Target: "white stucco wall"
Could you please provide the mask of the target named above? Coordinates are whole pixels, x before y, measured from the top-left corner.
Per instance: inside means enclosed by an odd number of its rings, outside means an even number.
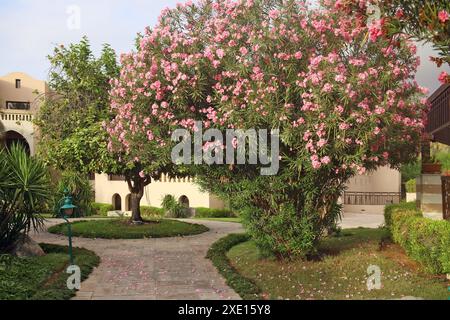
[[[399,171],[386,167],[381,167],[375,172],[363,175],[356,176],[350,180],[347,186],[348,187],[347,192],[379,193],[401,193],[401,174]],[[380,214],[384,214],[384,205],[344,205],[344,213],[357,213]]]
[[[348,184],[348,192],[401,192],[401,174],[399,171],[392,169],[388,167],[381,167],[376,171],[372,173],[357,176],[351,179]]]
[[[189,199],[189,205],[194,208],[198,207],[215,208],[219,209],[224,207],[224,203],[216,197],[208,193],[202,192],[196,184],[189,182],[173,182],[156,182],[146,187],[144,196],[141,202],[142,207],[143,206],[161,207],[161,203],[165,195],[172,195],[178,200],[180,197],[185,196]],[[103,174],[104,175],[96,175],[95,184],[95,194],[96,202],[100,203],[113,204],[113,198],[115,194],[119,194],[121,196],[122,204],[122,210],[126,211],[127,205],[126,200],[128,195],[130,194],[127,183],[122,181],[110,181],[107,175]]]
[[[2,129],[6,132],[10,131],[14,131],[18,133],[23,136],[26,140],[30,148],[30,154],[34,155],[36,151],[36,147],[35,130],[33,123],[31,122],[32,116],[28,114],[25,118],[25,113],[9,111],[5,114],[1,114],[3,110],[0,110],[0,120],[2,123]],[[18,120],[23,118],[29,119],[31,120]],[[5,120],[10,118],[14,120]]]

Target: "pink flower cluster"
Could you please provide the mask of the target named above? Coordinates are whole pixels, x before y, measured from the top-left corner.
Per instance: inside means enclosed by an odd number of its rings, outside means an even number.
[[[401,36],[389,40],[384,31],[384,19],[368,25],[364,17],[350,15],[340,10],[342,1],[324,1],[325,7],[320,10],[311,10],[305,5],[297,3],[296,11],[280,2],[275,5],[249,0],[199,0],[197,4],[189,3],[163,12],[156,27],[147,30],[141,40],[139,51],[122,56],[122,69],[120,79],[113,80],[111,107],[117,117],[106,126],[111,139],[109,149],[123,152],[130,160],[143,153],[140,161],[157,150],[170,144],[170,131],[182,127],[195,131],[195,120],[201,120],[206,128],[278,128],[290,138],[286,141],[292,159],[300,159],[313,170],[327,170],[344,175],[350,172],[362,172],[375,166],[384,165],[397,156],[396,151],[412,144],[423,130],[425,106],[414,98],[423,90],[412,80],[419,64],[414,45]],[[204,9],[212,13],[201,19],[194,18],[193,12]],[[362,8],[368,3],[360,0]],[[370,42],[364,42],[368,33]],[[261,18],[254,21],[256,15]]]
[[[440,10],[438,14],[438,18],[441,23],[447,23],[445,22],[449,21],[449,13],[445,10]]]

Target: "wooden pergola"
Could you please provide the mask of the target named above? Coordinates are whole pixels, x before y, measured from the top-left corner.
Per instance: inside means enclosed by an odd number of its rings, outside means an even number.
[[[450,84],[444,84],[428,99],[431,104],[431,109],[428,114],[428,121],[426,131],[430,136],[432,141],[442,143],[450,146]]]
[[[438,142],[450,146],[450,84],[443,84],[429,99],[431,108],[428,114],[428,119],[426,128],[426,132],[432,142]],[[450,176],[442,176],[442,197],[443,213],[444,219],[450,220]],[[422,157],[425,163],[430,159],[430,141],[424,141],[422,147]]]

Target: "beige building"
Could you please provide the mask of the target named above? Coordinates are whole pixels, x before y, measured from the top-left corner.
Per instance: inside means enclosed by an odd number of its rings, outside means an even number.
[[[43,99],[50,91],[46,82],[35,79],[26,74],[16,72],[0,78],[0,133],[4,142],[7,146],[19,142],[34,156],[38,138],[38,128],[34,126],[33,121]],[[197,185],[190,179],[164,179],[160,182],[153,183],[145,189],[145,195],[142,201],[142,205],[160,207],[163,197],[168,194],[173,195],[191,207],[224,208],[224,203],[215,196],[201,191]],[[112,204],[115,209],[123,211],[129,211],[130,205],[130,193],[127,185],[121,177],[104,175],[96,175],[92,182],[95,188],[95,194],[96,202]]]
[[[44,81],[37,80],[23,73],[12,73],[0,78],[0,130],[3,134],[7,146],[13,142],[18,141],[28,148],[32,155],[36,153],[37,129],[32,123],[43,97],[50,92],[47,85]],[[388,168],[380,168],[376,173],[354,177],[349,183],[347,192],[341,197],[345,212],[360,213],[382,213],[386,204],[400,201],[400,194],[401,180],[399,172]],[[159,182],[154,183],[146,187],[142,205],[160,207],[163,197],[168,194],[173,195],[178,199],[191,207],[224,208],[224,203],[214,195],[202,192],[192,179],[170,179],[166,178]],[[95,175],[94,185],[96,202],[110,204],[117,210],[130,211],[130,193],[127,186],[122,177],[103,175]]]
[[[35,145],[36,147],[37,131],[33,123],[34,116],[39,108],[41,100],[49,91],[47,84],[43,81],[35,79],[23,73],[12,73],[0,78],[0,129],[3,133],[3,138],[8,146],[13,142],[20,142],[33,154],[36,152]]]
[[[374,172],[369,174],[361,175],[352,178],[348,184],[347,189],[341,200],[344,205],[344,212],[359,213],[364,213],[383,214],[385,205],[395,203],[399,203],[401,198],[401,173],[388,167],[383,167]]]
[[[190,178],[174,179],[170,179],[167,177],[163,177],[162,181],[153,183],[146,187],[143,199],[141,201],[141,205],[145,206],[160,207],[163,199],[166,195],[172,195],[181,202],[192,208],[197,208],[202,207],[216,209],[221,209],[226,206],[220,199],[210,193],[202,192],[198,186]],[[114,209],[126,212],[131,211],[130,202],[131,195],[128,186],[123,177],[107,175],[95,175],[95,194],[96,202],[101,203],[112,204]]]

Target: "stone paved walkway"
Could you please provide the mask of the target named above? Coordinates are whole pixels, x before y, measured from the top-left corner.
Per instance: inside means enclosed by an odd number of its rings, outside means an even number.
[[[240,224],[234,223],[206,221],[195,221],[207,226],[211,231],[200,235],[181,238],[172,238],[137,240],[114,240],[74,238],[74,246],[86,248],[95,252],[101,259],[101,263],[84,283],[75,298],[79,300],[214,300],[241,299],[236,293],[226,285],[224,280],[218,273],[213,265],[205,256],[211,244],[230,233],[240,233],[244,231]],[[346,213],[341,224],[343,228],[367,227],[376,228],[384,222],[383,215],[359,214]],[[67,238],[45,232],[31,236],[38,242],[63,245],[67,245]],[[47,223],[47,227],[62,222],[51,218]]]
[[[239,233],[244,232],[240,224],[222,222],[198,221],[210,228],[209,232],[200,235],[181,238],[172,238],[137,240],[114,240],[74,238],[74,246],[86,248],[95,252],[102,259],[99,266],[83,284],[75,299],[85,300],[210,300],[241,299],[226,283],[209,260],[205,259],[206,254],[211,244],[230,233]],[[39,242],[63,245],[67,245],[67,238],[46,233],[32,235],[34,239]],[[51,220],[46,224],[53,225],[62,221]]]

